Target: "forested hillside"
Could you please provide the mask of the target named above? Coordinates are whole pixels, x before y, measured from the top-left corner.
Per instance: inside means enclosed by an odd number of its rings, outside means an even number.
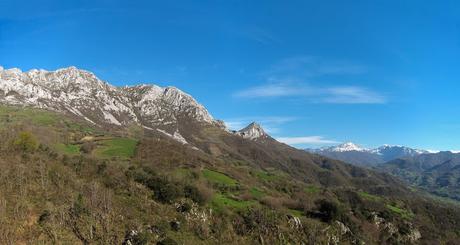
[[[51,112],[26,108],[2,107],[0,111],[1,138],[0,157],[0,240],[5,244],[35,244],[40,243],[81,244],[236,244],[301,244],[355,244],[359,243],[376,244],[415,243],[430,244],[441,241],[459,243],[458,225],[460,221],[460,211],[458,207],[424,198],[408,189],[392,177],[300,151],[279,143],[268,137],[256,142],[233,135],[217,127],[191,123],[186,125],[196,147],[181,143],[160,133],[133,125],[123,130],[96,127],[86,122]]]

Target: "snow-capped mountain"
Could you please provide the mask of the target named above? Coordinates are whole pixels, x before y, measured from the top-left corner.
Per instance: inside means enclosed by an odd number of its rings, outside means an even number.
[[[394,159],[404,157],[411,157],[416,156],[422,154],[427,154],[432,152],[425,150],[415,149],[403,146],[395,145],[397,146],[388,145],[384,145],[370,151],[372,152],[381,155],[382,155],[385,161],[393,160]]]
[[[417,156],[417,155],[431,153],[428,151],[409,148],[410,147],[400,146],[384,145],[377,148],[371,149],[364,148],[351,142],[347,142],[336,146],[319,148],[320,149],[306,149],[306,151],[337,159],[340,160],[359,165],[370,165],[372,166],[389,161],[399,158],[403,158]]]
[[[347,142],[333,147],[323,148],[321,149],[323,150],[339,152],[357,151],[362,152],[368,151],[368,149],[363,148],[351,142]]]
[[[195,122],[220,125],[219,121],[214,120],[207,110],[191,96],[174,87],[161,87],[154,85],[141,85],[130,87],[115,87],[97,78],[93,73],[73,67],[61,69],[55,71],[37,70],[36,69],[25,72],[15,68],[7,69],[0,67],[0,103],[11,105],[29,106],[62,112],[82,118],[90,123],[102,126],[122,126],[134,123],[148,129],[154,129],[161,126],[172,135],[181,136],[177,131],[177,125],[180,120],[195,120]]]

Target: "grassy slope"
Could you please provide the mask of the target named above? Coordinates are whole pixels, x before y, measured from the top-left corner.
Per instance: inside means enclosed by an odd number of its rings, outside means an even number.
[[[164,139],[156,139],[154,135],[146,138],[126,138],[109,133],[95,141],[95,147],[89,155],[79,151],[82,137],[101,134],[101,129],[95,129],[83,122],[77,122],[53,113],[12,108],[0,108],[0,123],[6,130],[0,132],[4,140],[0,147],[0,213],[0,240],[6,243],[24,243],[31,244],[54,241],[58,243],[77,243],[83,239],[96,244],[120,243],[128,230],[141,230],[141,238],[152,243],[168,237],[184,244],[198,244],[233,243],[252,244],[262,236],[266,243],[280,243],[280,237],[293,244],[309,239],[313,243],[324,242],[337,228],[334,222],[328,223],[307,214],[319,210],[315,201],[325,199],[338,204],[343,216],[336,217],[352,229],[353,234],[339,237],[342,241],[363,240],[369,244],[380,243],[368,216],[371,211],[383,214],[398,227],[409,222],[421,227],[425,240],[456,239],[454,222],[460,218],[450,207],[408,201],[397,196],[376,194],[354,188],[334,187],[331,182],[349,180],[304,181],[294,178],[287,172],[272,166],[256,165],[244,151],[252,146],[241,148],[243,155],[227,152],[239,147],[229,146],[225,148],[216,144],[222,138],[216,137],[213,141],[219,155],[194,150]],[[175,203],[190,203],[194,196],[188,194],[172,195],[171,203],[155,196],[156,192],[164,193],[161,198],[170,197],[169,189],[180,192],[184,186],[195,186],[205,200],[194,212],[178,213]],[[36,152],[20,153],[10,145],[18,132],[31,131],[39,140],[42,145]],[[302,218],[302,229],[293,229],[286,218],[287,213]],[[181,227],[179,231],[172,229],[169,223],[174,220],[180,221]],[[334,165],[324,165],[321,171],[312,168],[319,173],[331,171]],[[429,213],[436,209],[437,217],[430,218]],[[150,233],[148,227],[154,227],[155,232]],[[152,182],[163,177],[166,181]]]
[[[114,139],[103,140],[95,151],[94,154],[99,157],[114,157],[129,158],[133,157],[135,153],[135,149],[138,141],[134,139],[126,138],[112,138]]]

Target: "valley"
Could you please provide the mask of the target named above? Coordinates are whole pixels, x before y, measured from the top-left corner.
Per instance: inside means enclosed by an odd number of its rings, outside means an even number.
[[[93,114],[83,114],[85,107],[95,101],[87,95],[99,93],[106,85],[101,82],[82,95],[78,88],[66,89],[59,92],[63,98],[74,98],[73,103],[59,102],[63,107],[54,107],[54,100],[48,102],[43,98],[32,99],[14,86],[4,91],[3,104],[0,110],[1,138],[0,211],[0,240],[13,244],[59,243],[106,244],[213,244],[217,243],[266,244],[298,243],[317,244],[339,243],[348,244],[364,243],[371,244],[458,242],[459,236],[457,225],[460,220],[460,210],[457,205],[430,198],[388,174],[299,150],[275,140],[256,122],[237,132],[229,131],[219,122],[206,113],[203,106],[181,92],[173,101],[167,95],[170,90],[162,90],[164,95],[157,95],[156,106],[135,113],[137,120],[123,121],[115,108],[109,111],[120,124]],[[83,81],[88,73],[70,71],[62,76]],[[39,88],[44,81],[24,80],[24,87]],[[12,76],[2,74],[0,81],[1,86]],[[175,123],[156,123],[173,118]],[[51,88],[63,86],[56,80]],[[149,115],[165,115],[165,119],[154,117]]]

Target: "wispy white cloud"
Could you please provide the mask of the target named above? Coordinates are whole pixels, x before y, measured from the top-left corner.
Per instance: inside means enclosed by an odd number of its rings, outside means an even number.
[[[324,93],[322,97],[323,102],[329,103],[350,104],[381,104],[386,103],[386,97],[376,92],[366,88],[353,86],[348,86],[346,87],[332,87],[324,89]]]
[[[265,81],[265,84],[248,88],[235,92],[232,96],[240,98],[267,98],[288,97],[305,99],[307,102],[316,103],[355,104],[380,104],[388,102],[386,97],[378,92],[366,87],[354,85],[319,85],[311,80],[324,76],[331,75],[355,75],[367,72],[367,67],[347,61],[325,60],[319,57],[307,56],[298,56],[281,60],[273,65],[267,70],[261,73],[262,77]]]
[[[326,75],[353,75],[365,73],[368,69],[367,67],[350,61],[342,60],[326,60],[322,58],[311,56],[296,56],[283,59],[270,66],[270,68],[262,73],[263,76],[270,78],[277,77],[277,78],[289,76],[294,76],[302,79]]]
[[[234,96],[239,97],[253,98],[266,97],[278,97],[289,96],[306,95],[312,93],[311,89],[298,87],[299,86],[291,86],[284,84],[265,84],[267,85],[258,86],[239,91],[234,94]]]
[[[336,144],[341,142],[329,139],[325,139],[324,137],[320,136],[304,136],[302,137],[282,137],[276,138],[277,141],[285,143],[291,145],[307,144],[314,145],[332,144]]]
[[[377,92],[364,87],[352,86],[315,87],[310,86],[284,83],[285,84],[268,84],[245,89],[246,90],[239,91],[234,94],[235,97],[246,98],[265,98],[288,97],[301,97],[313,103],[324,103],[347,104],[382,104],[387,102],[387,98]]]
[[[264,44],[279,43],[280,41],[273,33],[266,29],[257,26],[253,26],[247,28],[242,31],[238,31],[241,35],[254,41]]]

